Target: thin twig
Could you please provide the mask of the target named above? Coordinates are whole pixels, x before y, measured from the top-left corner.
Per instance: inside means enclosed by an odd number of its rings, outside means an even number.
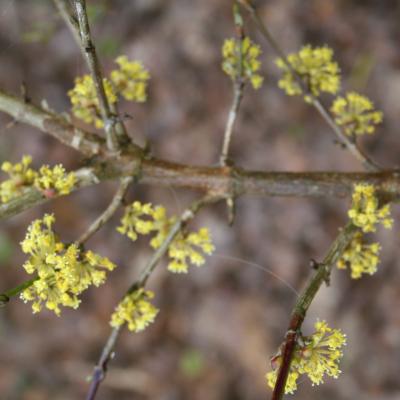
[[[95,399],[98,390],[101,382],[105,379],[106,374],[109,361],[112,359],[115,346],[121,330],[121,327],[115,327],[111,332],[103,349],[99,360],[97,364],[94,369],[92,377],[90,386],[85,400],[91,400]]]
[[[234,95],[227,121],[224,136],[224,140],[220,160],[220,165],[225,166],[227,163],[229,156],[229,148],[233,131],[234,126],[238,113],[241,101],[243,96],[244,83],[240,78],[240,82],[234,82]]]
[[[220,198],[212,196],[206,196],[195,202],[181,214],[180,218],[174,223],[164,241],[161,245],[153,254],[141,272],[137,281],[132,284],[127,291],[124,297],[136,290],[146,285],[148,279],[162,258],[168,250],[169,246],[187,222],[193,218],[202,207],[213,202],[220,200]],[[117,340],[122,328],[121,326],[113,329],[102,351],[99,361],[95,367],[92,377],[91,384],[89,388],[86,400],[94,400],[100,385],[106,376],[108,364],[112,357]]]
[[[245,84],[243,73],[243,52],[242,50],[244,37],[243,20],[237,3],[235,2],[233,6],[233,10],[236,33],[238,44],[238,53],[237,55],[239,63],[235,78],[233,82],[233,98],[225,129],[223,145],[220,158],[220,165],[225,166],[229,158],[229,148],[233,132],[234,125],[236,120],[243,95]]]
[[[81,236],[77,241],[77,244],[81,245],[89,239],[93,235],[106,223],[110,220],[117,210],[121,204],[128,189],[130,184],[134,180],[133,176],[129,176],[121,179],[120,185],[111,202],[107,208],[90,226]]]
[[[288,329],[285,336],[285,340],[282,346],[282,361],[278,373],[277,379],[272,396],[271,400],[281,400],[284,394],[287,378],[289,374],[291,363],[295,348],[298,335],[309,307],[323,283],[329,281],[330,274],[333,267],[338,261],[355,234],[359,229],[349,222],[339,233],[329,250],[322,263],[318,263],[318,268],[311,277],[302,293],[298,299],[293,309]]]
[[[346,147],[364,166],[368,170],[373,171],[377,171],[382,168],[372,160],[358,147],[356,143],[349,139],[339,126],[335,122],[323,104],[309,90],[304,83],[302,78],[294,68],[290,64],[287,60],[287,57],[261,18],[256,8],[251,0],[240,0],[240,3],[247,9],[260,32],[276,53],[282,60],[288,70],[290,71],[305,94],[311,98],[311,103],[334,132],[340,140]]]
[[[92,40],[90,30],[86,8],[86,0],[73,0],[78,20],[82,45],[86,59],[94,84],[99,102],[101,116],[104,124],[107,142],[107,146],[110,151],[117,151],[119,146],[115,129],[116,117],[112,114],[103,83],[103,78],[95,47]]]

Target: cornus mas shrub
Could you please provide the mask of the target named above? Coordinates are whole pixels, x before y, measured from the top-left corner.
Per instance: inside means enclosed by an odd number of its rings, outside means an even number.
[[[348,371],[340,364],[350,349],[346,348],[346,335],[340,327],[331,327],[323,314],[315,323],[313,333],[304,332],[303,326],[309,307],[322,286],[329,283],[335,268],[346,271],[350,279],[361,279],[378,271],[381,245],[370,236],[379,228],[392,229],[391,205],[399,198],[399,175],[397,171],[384,171],[360,149],[359,142],[363,135],[375,134],[384,116],[366,96],[341,86],[341,68],[328,44],[306,45],[288,54],[280,48],[254,4],[249,0],[233,1],[232,31],[229,38],[221,42],[220,68],[232,85],[232,101],[227,115],[218,165],[196,167],[158,159],[145,147],[139,146],[127,130],[124,117],[119,110],[121,103],[145,103],[150,97],[151,77],[148,67],[141,61],[119,54],[111,71],[103,72],[89,22],[85,0],[53,0],[54,5],[67,24],[86,61],[88,73],[76,77],[67,93],[70,103],[69,114],[57,114],[49,109],[0,91],[0,110],[19,121],[40,129],[77,151],[86,159],[80,168],[69,172],[62,164],[42,165],[30,155],[23,155],[21,160],[7,160],[2,163],[3,176],[0,185],[0,218],[10,218],[27,209],[107,180],[119,181],[119,186],[108,206],[81,236],[71,241],[62,238],[55,228],[57,215],[49,213],[31,222],[19,246],[26,259],[22,266],[27,275],[26,280],[9,289],[4,288],[0,298],[3,306],[12,307],[12,300],[18,297],[37,313],[51,312],[61,317],[65,308],[77,309],[84,300],[84,292],[94,289],[100,292],[109,275],[125,273],[113,260],[88,248],[87,241],[120,210],[121,218],[114,230],[134,249],[139,238],[149,245],[152,254],[120,299],[109,318],[111,334],[105,344],[88,389],[87,399],[94,399],[111,363],[112,354],[118,351],[118,337],[125,327],[133,334],[147,330],[163,311],[154,292],[148,289],[148,282],[157,266],[165,259],[168,272],[178,275],[189,274],[194,267],[206,267],[208,257],[216,251],[210,230],[205,226],[196,230],[189,225],[200,210],[220,201],[227,207],[227,223],[234,223],[236,198],[244,194],[269,195],[331,195],[338,192],[349,197],[346,225],[338,228],[337,236],[321,261],[312,263],[314,268],[294,305],[286,331],[282,327],[282,342],[274,355],[264,354],[271,364],[264,370],[266,395],[276,400],[295,393],[304,378],[317,386]],[[281,73],[276,85],[288,96],[294,96],[319,112],[342,146],[358,160],[366,171],[358,174],[346,174],[338,172],[305,174],[250,171],[236,167],[230,149],[243,97],[255,90],[262,93],[266,79],[271,79],[262,63],[267,57],[275,60],[275,68]],[[160,184],[195,189],[203,193],[179,215],[174,215],[163,205],[155,205],[130,194],[129,189],[141,181],[156,185]],[[251,34],[256,27],[259,36]]]

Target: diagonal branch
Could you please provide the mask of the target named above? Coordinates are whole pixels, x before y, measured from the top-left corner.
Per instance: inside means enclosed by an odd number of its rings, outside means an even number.
[[[282,347],[282,362],[279,369],[277,379],[272,396],[271,400],[281,400],[283,396],[288,374],[289,376],[290,367],[296,344],[296,340],[309,307],[323,283],[329,281],[329,277],[332,269],[339,259],[357,231],[359,229],[349,222],[339,233],[329,249],[327,254],[322,262],[318,264],[318,269],[310,278],[305,288],[296,303],[293,309],[288,329],[285,336],[285,340]]]
[[[287,57],[259,15],[257,9],[251,0],[239,0],[240,2],[250,14],[261,34],[271,46],[277,55],[281,58],[285,65],[292,74],[302,89],[304,93],[311,98],[311,103],[316,109],[325,121],[334,132],[339,139],[345,146],[364,166],[368,171],[376,171],[382,168],[372,160],[358,147],[356,143],[349,139],[339,126],[335,122],[325,107],[318,98],[315,97],[306,86],[298,73],[290,64],[287,60]]]
[[[25,123],[49,134],[64,144],[75,149],[86,156],[91,156],[103,154],[104,141],[101,137],[82,130],[71,124],[67,119],[62,116],[26,102],[12,95],[6,93],[0,90],[0,110],[12,116],[16,121]]]
[[[132,176],[121,178],[120,185],[111,202],[104,212],[97,218],[81,236],[77,241],[77,244],[81,245],[85,242],[92,236],[104,225],[110,220],[122,203],[125,195],[130,185],[135,178]]]
[[[171,228],[163,243],[161,245],[153,254],[146,265],[142,270],[137,281],[134,282],[127,291],[124,297],[128,295],[137,289],[145,286],[148,279],[162,258],[167,252],[170,245],[177,235],[187,223],[190,220],[199,212],[201,208],[208,204],[218,201],[221,198],[210,196],[206,196],[195,202],[182,213],[180,217]],[[111,360],[118,337],[123,327],[118,327],[113,329],[103,348],[100,358],[93,372],[91,384],[89,388],[86,400],[94,400],[101,383],[105,378],[109,361]]]

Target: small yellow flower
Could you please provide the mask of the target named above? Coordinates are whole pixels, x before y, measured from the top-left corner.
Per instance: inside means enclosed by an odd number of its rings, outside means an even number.
[[[84,252],[74,244],[66,246],[59,239],[52,229],[55,220],[53,215],[45,215],[42,220],[34,220],[29,227],[25,238],[21,243],[22,251],[30,256],[23,266],[28,274],[34,274],[39,278],[28,288],[21,293],[21,297],[25,302],[32,301],[33,312],[40,312],[43,306],[59,315],[61,311],[60,306],[78,308],[80,301],[78,296],[91,285],[98,286],[104,282],[106,277],[106,270],[110,271],[114,269],[115,265],[107,259],[90,251]]]
[[[166,239],[172,227],[176,221],[176,216],[168,217],[165,208],[161,206],[153,207],[150,203],[144,204],[136,201],[127,207],[121,221],[121,225],[117,227],[117,231],[128,236],[131,240],[135,241],[139,234],[145,235],[150,234],[154,234],[149,244],[155,249],[159,248]],[[206,262],[202,253],[210,254],[214,251],[214,247],[211,241],[209,232],[207,228],[203,228],[196,232],[187,233],[180,231],[168,247],[168,254],[170,261],[167,268],[172,272],[181,273],[188,273],[189,263],[198,266],[202,265]]]
[[[313,48],[309,45],[302,48],[299,52],[288,55],[287,62],[299,76],[302,80],[304,84],[313,96],[318,97],[321,92],[336,94],[340,88],[340,70],[337,63],[333,61],[333,50],[325,46]],[[281,58],[276,60],[276,64],[283,72],[283,77],[279,80],[278,85],[283,90],[290,96],[302,94],[303,91],[292,72]],[[310,96],[305,95],[305,100],[310,103],[311,100]]]
[[[285,394],[293,394],[297,389],[297,381],[299,377],[299,373],[295,371],[290,371],[288,375],[288,376],[285,387]],[[274,388],[276,383],[277,377],[277,371],[269,371],[265,376],[267,380],[267,383],[270,388]]]
[[[365,244],[363,241],[363,236],[361,232],[357,232],[352,240],[337,263],[337,267],[340,269],[346,269],[349,265],[351,272],[351,278],[356,279],[360,279],[363,273],[373,275],[377,270],[377,266],[379,262],[379,253],[381,248],[379,243]]]
[[[150,75],[140,62],[136,61],[129,61],[126,56],[120,56],[115,60],[119,67],[120,68],[111,72],[110,78],[117,92],[127,100],[131,101],[142,102],[146,101],[147,97],[147,86]]]
[[[292,393],[296,390],[298,378],[302,375],[307,375],[314,386],[323,383],[324,374],[336,378],[341,374],[338,364],[343,354],[341,349],[346,343],[346,336],[339,330],[330,328],[325,321],[317,321],[314,326],[316,331],[310,336],[303,336],[297,341],[285,389],[285,393]],[[266,374],[267,383],[273,389],[277,379],[278,368]],[[278,359],[278,367],[281,361],[281,357],[279,354]]]
[[[262,85],[263,81],[263,77],[258,73],[261,66],[259,59],[261,52],[260,46],[256,44],[247,36],[242,40],[232,38],[225,40],[222,49],[222,54],[223,58],[222,67],[223,71],[234,81],[236,81],[240,78],[250,82],[254,89],[259,89]]]
[[[331,111],[335,116],[335,120],[338,125],[343,126],[345,133],[350,136],[357,135],[370,134],[374,133],[376,125],[382,122],[383,116],[382,112],[378,111],[374,111],[373,103],[366,97],[353,92],[349,92],[345,97],[338,97],[332,104]]]
[[[169,247],[168,254],[171,259],[167,268],[172,272],[179,273],[187,273],[188,271],[189,263],[198,266],[204,265],[205,261],[202,252],[209,255],[214,251],[214,247],[211,241],[208,229],[206,228],[202,228],[197,232],[193,232],[186,235],[182,233],[178,235]]]
[[[85,76],[75,78],[75,86],[67,93],[70,98],[72,106],[72,111],[76,118],[80,119],[86,123],[91,124],[95,124],[96,128],[103,128],[104,124],[100,114],[99,101],[97,97],[96,91],[92,77],[89,75],[83,75]],[[111,104],[116,103],[117,97],[115,90],[109,80],[104,77],[103,83],[107,99]]]
[[[386,228],[391,228],[393,224],[393,220],[390,216],[390,206],[388,205],[380,206],[376,191],[374,186],[369,184],[356,184],[352,197],[352,206],[348,213],[348,215],[352,221],[356,226],[360,227],[363,232],[375,232],[377,223],[381,223]]]
[[[2,203],[7,202],[15,198],[19,197],[25,188],[31,186],[37,176],[37,172],[30,168],[30,164],[32,163],[32,158],[28,155],[24,155],[20,163],[12,164],[7,161],[2,163],[1,170],[5,172],[9,175],[9,179],[6,180],[0,183],[0,197]]]
[[[74,187],[77,182],[76,175],[72,172],[67,174],[63,166],[61,164],[55,166],[51,168],[47,165],[42,166],[39,171],[39,173],[36,177],[34,181],[34,186],[39,190],[45,193],[53,191],[58,194],[63,195],[69,194]]]
[[[67,174],[62,165],[56,165],[52,170],[49,166],[45,165],[40,168],[39,172],[34,170],[29,167],[32,161],[32,157],[24,155],[20,163],[14,164],[5,161],[2,165],[2,170],[9,174],[10,178],[0,184],[0,196],[2,202],[7,202],[21,195],[24,188],[31,187],[35,187],[47,197],[52,197],[57,194],[60,195],[65,195],[71,192],[77,181],[76,175],[72,172]]]
[[[132,241],[136,240],[139,234],[145,235],[150,233],[155,229],[154,220],[154,213],[155,211],[150,203],[145,204],[135,201],[128,207],[126,207],[124,215],[121,220],[121,225],[116,229],[119,233],[127,235]]]
[[[130,331],[139,332],[145,329],[150,323],[154,322],[159,310],[148,301],[154,297],[154,293],[150,291],[145,291],[142,287],[125,296],[123,300],[121,301],[112,315],[110,323],[112,327],[119,327],[126,323],[128,324],[128,328]]]

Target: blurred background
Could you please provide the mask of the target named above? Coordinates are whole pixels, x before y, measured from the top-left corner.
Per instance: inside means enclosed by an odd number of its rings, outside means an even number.
[[[237,218],[233,227],[227,225],[224,205],[211,206],[200,214],[191,227],[209,226],[217,249],[203,268],[192,268],[187,276],[168,274],[164,261],[150,279],[149,287],[157,293],[154,302],[161,311],[154,324],[141,334],[123,333],[97,399],[208,400],[236,399],[257,400],[271,396],[263,375],[270,370],[269,360],[282,341],[293,305],[310,272],[309,259],[321,260],[339,228],[345,223],[349,199],[297,199],[244,197],[238,200]],[[229,79],[222,73],[220,49],[224,39],[234,35],[230,1],[197,0],[99,0],[88,2],[94,37],[104,70],[111,71],[114,58],[121,53],[142,60],[152,75],[148,102],[142,105],[126,104],[123,109],[131,116],[126,125],[140,142],[150,141],[155,156],[200,165],[217,163],[232,92]],[[152,253],[145,238],[133,243],[115,232],[120,214],[89,241],[88,247],[110,258],[119,265],[101,288],[87,290],[77,311],[65,309],[59,319],[47,310],[33,316],[30,307],[16,298],[0,311],[0,400],[54,400],[83,399],[88,387],[87,379],[109,333],[108,319],[119,299]],[[373,137],[363,139],[363,147],[385,167],[399,167],[400,73],[400,5],[399,1],[351,0],[333,1],[273,0],[257,2],[262,16],[285,51],[295,52],[304,44],[332,46],[343,73],[343,91],[355,90],[370,97],[384,113],[384,122]],[[295,399],[388,400],[400,399],[400,314],[399,227],[397,222],[391,232],[379,231],[376,236],[382,244],[382,261],[376,275],[352,282],[347,271],[334,271],[330,288],[323,287],[315,300],[304,324],[304,334],[311,333],[316,317],[327,320],[330,326],[342,329],[348,335],[348,345],[341,366],[343,373],[338,380],[328,379],[323,386],[312,388],[307,378],[301,381]],[[275,56],[246,17],[248,33],[262,45],[265,85],[257,92],[247,88],[232,145],[232,155],[238,165],[250,169],[294,171],[361,170],[359,163],[335,144],[335,138],[316,112],[298,98],[288,98],[275,86],[280,73],[274,65]],[[70,107],[66,93],[73,85],[74,77],[86,73],[86,66],[70,34],[49,0],[0,0],[0,87],[17,95],[23,82],[31,99],[38,104],[45,99],[52,109],[67,113]],[[28,278],[21,266],[25,259],[19,246],[29,222],[47,212],[56,213],[56,228],[66,243],[78,237],[108,204],[117,185],[111,181],[67,196],[0,223],[0,293]],[[10,125],[10,117],[0,113],[0,160],[19,161],[24,153],[33,155],[34,165],[62,163],[69,169],[77,168],[82,161],[79,155],[42,133],[22,124]],[[197,194],[186,191],[137,185],[130,191],[130,198],[164,204],[172,215],[180,212]],[[399,209],[393,208],[394,217],[399,221]]]

